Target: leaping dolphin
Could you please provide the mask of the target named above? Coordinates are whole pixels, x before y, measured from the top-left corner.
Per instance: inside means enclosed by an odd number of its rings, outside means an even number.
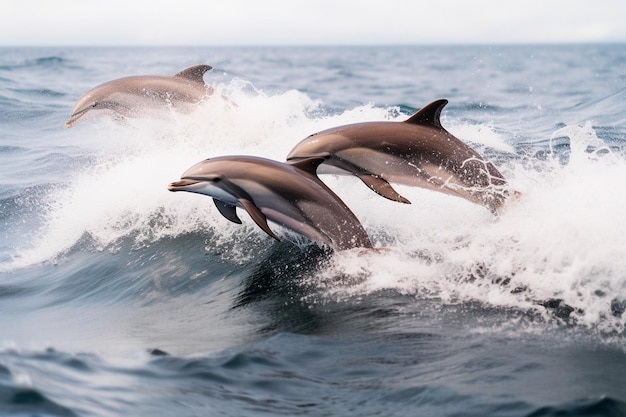
[[[184,111],[189,109],[191,105],[199,102],[205,97],[213,92],[212,88],[205,85],[203,75],[213,67],[207,65],[198,65],[186,69],[172,76],[131,76],[113,80],[100,85],[92,89],[79,98],[72,110],[70,118],[66,123],[67,128],[71,127],[78,121],[88,115],[108,112],[112,112],[118,117],[136,117],[143,113],[171,107],[175,109]]]
[[[240,225],[241,221],[236,212],[236,207],[243,208],[260,228],[273,238],[279,240],[278,236],[270,229],[267,220],[272,221],[316,241],[322,242],[337,250],[341,250],[359,247],[368,248],[372,247],[369,237],[359,221],[342,200],[323,183],[314,173],[323,159],[317,158],[304,159],[292,164],[288,164],[258,157],[244,156],[223,156],[202,161],[194,165],[182,174],[181,180],[168,185],[169,191],[185,191],[212,196],[218,210],[227,219]]]
[[[309,158],[324,158],[325,162],[320,169],[320,173],[354,174],[374,191],[383,197],[405,203],[411,202],[393,189],[389,182],[421,187],[460,197],[482,205],[494,212],[505,202],[506,194],[502,189],[506,182],[503,176],[491,162],[487,162],[476,152],[443,128],[440,121],[441,110],[449,102],[443,98],[427,105],[404,122],[369,122],[346,125],[315,133],[298,143],[288,155],[287,162],[295,162]],[[323,171],[326,165],[340,169]]]

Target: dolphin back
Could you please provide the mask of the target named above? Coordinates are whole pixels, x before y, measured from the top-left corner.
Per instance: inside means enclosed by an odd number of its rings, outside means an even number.
[[[191,110],[193,106],[212,93],[211,87],[207,86],[204,81],[204,74],[213,67],[207,65],[197,65],[185,69],[172,76],[144,75],[132,76],[120,78],[103,83],[93,88],[79,98],[72,109],[70,117],[66,123],[66,127],[71,127],[77,122],[93,116],[106,114],[112,115],[114,119],[128,117],[140,117],[144,115],[152,115],[169,112],[170,108],[185,112]]]

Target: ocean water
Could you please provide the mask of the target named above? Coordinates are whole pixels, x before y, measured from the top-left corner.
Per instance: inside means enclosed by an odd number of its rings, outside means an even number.
[[[626,45],[213,48],[3,48],[0,57],[0,415],[19,416],[623,416],[626,411]],[[167,184],[196,162],[211,156],[244,154],[284,160],[291,147],[313,132],[344,124],[380,120],[402,121],[422,106],[440,97],[450,100],[441,118],[446,128],[493,162],[521,195],[498,216],[465,200],[416,188],[397,186],[414,204],[404,205],[381,199],[355,178],[321,177],[352,208],[381,252],[353,250],[336,253],[277,227],[282,242],[273,241],[242,212],[243,226],[224,220],[207,196],[167,192]],[[215,67],[204,79],[218,92],[191,113],[116,122],[105,117],[63,128],[74,102],[86,91],[103,82],[128,75],[171,74],[201,62]]]

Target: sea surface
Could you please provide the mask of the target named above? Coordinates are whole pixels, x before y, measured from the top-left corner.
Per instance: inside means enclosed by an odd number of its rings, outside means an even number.
[[[17,416],[626,416],[626,45],[618,45],[181,48],[0,48],[0,416]],[[360,218],[378,250],[333,251],[273,225],[281,241],[272,240],[242,211],[243,226],[224,219],[207,196],[167,192],[167,186],[193,164],[207,157],[238,154],[283,160],[294,145],[312,133],[335,126],[366,121],[402,121],[419,108],[440,97],[450,100],[442,114],[443,126],[495,164],[519,195],[498,215],[462,199],[422,189],[396,186],[412,205],[384,200],[353,177],[320,176]],[[197,63],[214,66],[204,79],[217,92],[190,112],[117,121],[105,116],[63,127],[77,98],[96,85],[129,75],[170,75]]]

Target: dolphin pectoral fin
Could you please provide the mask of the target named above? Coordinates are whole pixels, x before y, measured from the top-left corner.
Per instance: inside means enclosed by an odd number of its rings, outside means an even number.
[[[198,65],[183,70],[173,76],[187,79],[194,82],[200,83],[204,83],[204,74],[208,71],[212,69],[212,67],[208,65]]]
[[[407,204],[412,204],[409,200],[402,196],[385,180],[379,177],[374,176],[369,174],[364,174],[358,176],[366,185],[378,194],[388,199],[399,202]]]
[[[331,155],[327,153],[317,154],[314,156],[306,158],[296,161],[287,161],[287,163],[297,168],[313,175],[317,175],[317,168]]]
[[[441,99],[433,102],[425,106],[404,122],[406,123],[422,125],[433,126],[439,128],[443,128],[440,121],[440,115],[442,110],[449,101],[445,99]]]
[[[266,217],[254,203],[249,200],[245,199],[239,199],[239,202],[248,213],[257,225],[263,230],[270,236],[279,241],[281,241],[272,231],[269,227]]]
[[[243,222],[239,218],[236,213],[236,206],[226,203],[214,198],[213,200],[219,212],[227,219],[235,223],[240,224]]]

